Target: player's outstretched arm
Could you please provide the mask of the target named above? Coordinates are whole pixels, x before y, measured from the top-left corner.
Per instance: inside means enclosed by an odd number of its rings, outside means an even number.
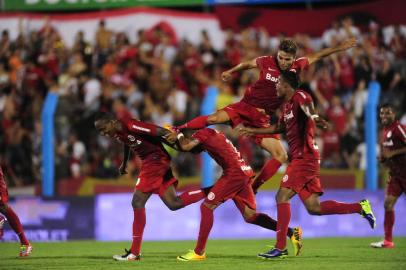
[[[223,72],[221,75],[222,80],[225,81],[229,81],[232,77],[232,73],[241,71],[249,69],[256,68],[257,66],[256,59],[252,59],[254,60],[245,61],[240,63],[232,68],[228,70]]]
[[[351,48],[355,47],[357,44],[357,39],[355,38],[351,38],[334,47],[324,49],[318,52],[306,56],[310,65],[325,57],[338,52],[344,51]]]
[[[200,145],[200,141],[196,139],[192,138],[186,138],[183,133],[179,133],[177,136],[177,137],[181,150],[186,151],[190,151],[197,146]]]
[[[123,161],[119,168],[119,174],[122,175],[127,174],[127,173],[126,169],[128,160],[130,155],[130,147],[126,145],[124,145],[124,152]]]
[[[402,148],[390,151],[386,150],[383,150],[382,152],[382,156],[385,158],[392,158],[394,156],[399,155],[406,154],[406,147],[404,147]]]
[[[314,121],[317,127],[323,130],[327,129],[328,125],[328,122],[324,119],[319,116],[315,110],[313,102],[307,102],[309,103],[301,104],[300,106],[304,113],[310,118]]]
[[[235,129],[236,129],[240,136],[252,136],[258,134],[276,134],[283,133],[285,130],[285,126],[281,123],[276,124],[278,125],[271,125],[270,127],[266,128],[260,128],[246,127],[242,125],[238,125]]]

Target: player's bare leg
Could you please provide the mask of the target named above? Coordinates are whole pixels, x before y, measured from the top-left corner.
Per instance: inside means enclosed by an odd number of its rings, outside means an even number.
[[[21,223],[17,215],[10,206],[6,203],[0,201],[0,213],[6,217],[8,221],[9,224],[12,228],[19,238],[20,242],[20,249],[19,256],[21,257],[25,257],[29,256],[32,252],[33,247],[32,246],[26,237]]]
[[[176,128],[180,130],[185,129],[201,129],[207,126],[215,124],[224,124],[229,122],[230,118],[228,114],[223,110],[220,110],[208,116],[199,116],[184,124],[180,126],[176,127]]]
[[[271,154],[272,158],[265,163],[260,172],[254,179],[252,186],[255,194],[257,190],[276,173],[281,165],[286,162],[288,158],[287,153],[282,144],[280,140],[273,138],[263,138],[260,146],[265,150]]]
[[[151,195],[151,193],[144,193],[135,189],[132,200],[132,206],[134,211],[133,228],[133,236],[132,245],[130,250],[125,249],[125,255],[114,255],[112,259],[119,261],[135,261],[140,260],[140,253],[143,234],[146,222],[145,205],[147,201]]]
[[[196,246],[194,250],[189,250],[189,252],[183,255],[177,257],[178,260],[183,261],[201,261],[206,259],[205,247],[211,230],[213,225],[214,217],[213,210],[221,204],[211,204],[203,202],[200,207],[201,213],[201,217],[199,233],[198,240]]]
[[[165,191],[164,193],[161,197],[162,200],[165,204],[170,210],[175,211],[188,205],[199,201],[204,198],[206,197],[205,193],[203,189],[196,189],[196,188],[183,192],[179,197],[176,193],[176,189],[174,185],[170,185]]]
[[[293,190],[285,188],[280,188],[276,196],[277,206],[277,241],[275,247],[268,251],[267,252],[258,254],[258,257],[265,259],[270,259],[283,258],[287,257],[288,253],[286,246],[286,237],[291,217],[290,199],[296,194]]]
[[[393,248],[394,244],[392,235],[395,218],[394,207],[398,198],[398,197],[391,195],[387,195],[385,196],[384,205],[385,212],[384,221],[384,226],[385,236],[383,240],[378,242],[371,243],[370,246],[374,248]]]

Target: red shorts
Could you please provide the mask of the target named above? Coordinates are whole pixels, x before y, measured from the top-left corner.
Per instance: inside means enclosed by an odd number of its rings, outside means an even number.
[[[406,178],[396,177],[390,176],[390,177],[387,183],[388,184],[387,186],[386,193],[387,195],[391,195],[395,197],[399,197],[402,193],[405,193],[406,195]]]
[[[292,189],[295,193],[299,194],[302,201],[306,200],[311,195],[314,193],[321,195],[324,193],[323,192],[320,181],[320,165],[319,160],[294,159],[290,163],[287,168],[286,172],[280,184],[280,187]]]
[[[169,162],[164,161],[160,164],[149,164],[147,163],[142,165],[141,171],[136,183],[135,190],[138,190],[144,193],[151,193],[158,194],[162,197],[164,193],[169,186],[173,184],[177,187],[178,183],[177,179],[173,177],[171,168]]]
[[[205,200],[206,203],[215,205],[223,202],[229,199],[233,199],[238,208],[243,211],[246,205],[250,208],[254,210],[256,209],[256,204],[255,195],[252,189],[250,180],[247,176],[242,176],[238,178],[227,175],[223,175],[215,184],[211,189]]]
[[[233,128],[239,124],[243,124],[243,125],[252,127],[261,128],[265,128],[270,126],[270,116],[263,112],[262,112],[255,107],[244,102],[240,101],[240,102],[235,103],[225,107],[222,109],[227,113],[231,120]],[[280,134],[259,134],[252,137],[256,143],[260,145],[263,138],[271,138],[280,139]]]

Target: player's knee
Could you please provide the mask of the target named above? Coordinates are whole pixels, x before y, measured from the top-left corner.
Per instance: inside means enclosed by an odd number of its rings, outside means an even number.
[[[176,201],[172,201],[168,203],[167,204],[167,208],[168,206],[169,210],[174,211],[178,210],[183,207],[183,204],[181,200],[174,200]]]
[[[390,200],[385,200],[384,203],[384,207],[385,211],[393,211],[394,206],[394,202]]]
[[[307,206],[306,208],[309,214],[312,215],[320,215],[321,213],[321,211],[320,206],[315,205],[313,206]]]
[[[132,205],[133,209],[142,208],[146,207],[145,206],[145,203],[140,197],[135,194],[134,193],[132,200]]]
[[[207,119],[207,124],[210,125],[215,124],[219,122],[219,118],[217,114],[211,114],[213,115],[209,115]]]

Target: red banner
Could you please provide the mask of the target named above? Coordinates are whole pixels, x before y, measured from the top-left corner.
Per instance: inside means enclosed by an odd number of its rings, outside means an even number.
[[[406,0],[378,0],[367,3],[345,5],[338,7],[332,7],[312,9],[277,9],[258,7],[243,7],[221,6],[215,7],[215,12],[221,23],[222,29],[229,28],[239,31],[247,27],[265,27],[271,35],[276,35],[279,33],[284,33],[290,36],[296,33],[307,33],[313,36],[320,36],[324,31],[330,27],[332,21],[350,15],[355,21],[357,25],[366,25],[372,18],[383,26],[395,24],[406,24],[406,17],[405,13],[406,7]]]

